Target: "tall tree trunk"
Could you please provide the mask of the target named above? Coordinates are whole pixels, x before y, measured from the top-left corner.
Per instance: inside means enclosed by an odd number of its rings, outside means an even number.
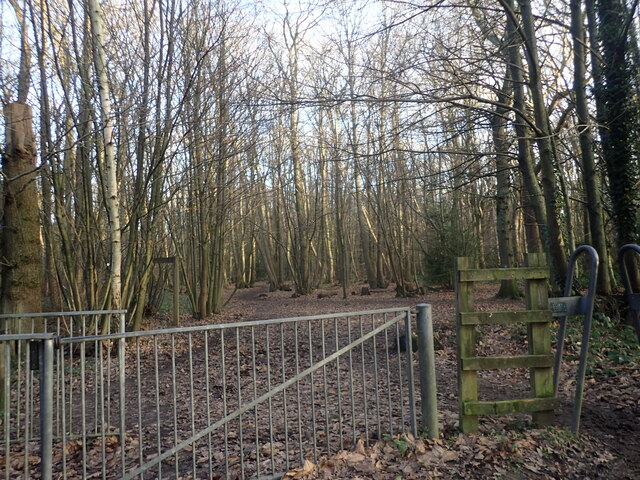
[[[11,103],[4,106],[6,149],[2,157],[3,187],[3,210],[0,251],[0,312],[9,314],[20,313],[36,313],[41,311],[42,266],[40,236],[40,219],[36,178],[36,149],[32,126],[32,109],[23,103]],[[18,319],[0,326],[0,333],[28,333],[32,331],[38,332],[43,330],[43,322],[37,319]],[[4,354],[0,360],[0,413],[5,411],[5,375]]]
[[[40,182],[42,193],[42,221],[44,244],[43,250],[44,254],[43,263],[43,289],[42,293],[47,307],[54,311],[61,311],[61,305],[56,301],[54,273],[53,227],[52,223],[53,209],[51,178],[52,169],[50,164],[55,162],[52,150],[53,141],[51,131],[51,113],[45,54],[46,38],[45,18],[48,14],[48,9],[41,0],[40,5],[40,24],[36,24],[36,17],[33,4],[30,5],[32,26],[33,27],[39,74],[40,100],[40,147],[43,153],[41,158],[50,160],[42,160]]]
[[[591,241],[600,258],[600,266],[598,270],[598,279],[597,292],[603,295],[609,295],[612,289],[611,280],[609,275],[610,265],[605,230],[600,185],[593,150],[593,139],[586,92],[586,78],[585,34],[581,5],[583,0],[571,0],[571,31],[573,38],[574,80],[573,84],[575,98],[581,156],[581,162],[583,170],[583,181],[587,199],[587,208]]]
[[[334,111],[328,114],[331,133],[331,142],[333,146],[331,152],[331,161],[334,186],[334,192],[335,242],[337,266],[337,275],[342,287],[343,300],[348,298],[351,278],[350,263],[351,255],[349,249],[349,244],[347,231],[348,209],[345,199],[345,186],[347,182],[343,174],[344,167],[340,158],[339,144],[339,139],[336,116],[338,112]]]
[[[354,181],[354,190],[360,239],[362,259],[365,267],[366,280],[371,288],[378,288],[377,276],[375,270],[375,265],[371,253],[372,249],[371,246],[372,240],[370,232],[371,230],[367,220],[366,206],[363,198],[361,160],[359,146],[358,121],[355,98],[356,92],[355,83],[356,79],[354,70],[355,66],[355,61],[352,42],[348,40],[347,47],[347,60],[349,92],[352,100],[349,105],[349,144],[352,157]]]
[[[527,246],[530,253],[536,253],[541,246],[548,244],[547,213],[542,193],[535,174],[529,136],[529,130],[527,126],[523,68],[520,47],[521,43],[518,39],[518,29],[513,12],[513,0],[507,0],[507,32],[509,41],[508,46],[508,61],[513,87],[513,106],[515,113],[514,129],[516,133],[518,145],[518,163],[522,178],[524,188],[526,193],[524,209],[530,208],[534,215],[538,228],[538,236],[530,231],[527,237]],[[525,219],[525,224],[532,225],[534,219]]]
[[[143,82],[139,108],[137,113],[138,121],[138,131],[136,141],[136,175],[132,218],[130,231],[132,237],[128,246],[129,251],[128,258],[131,267],[136,269],[131,273],[137,281],[133,282],[133,287],[125,288],[125,294],[130,300],[125,304],[131,313],[132,321],[132,328],[135,332],[141,328],[153,263],[153,245],[152,234],[156,209],[154,203],[155,197],[152,195],[148,206],[146,199],[148,193],[145,166],[145,154],[147,147],[147,125],[150,112],[150,70],[151,64],[149,40],[150,36],[150,14],[148,0],[143,0],[143,34],[142,47],[143,51],[142,72]],[[140,241],[136,240],[139,235]]]
[[[102,123],[102,132],[104,144],[104,165],[106,177],[106,202],[108,214],[111,250],[110,279],[112,307],[116,309],[121,309],[121,265],[122,261],[121,248],[121,232],[119,206],[119,196],[117,178],[117,168],[114,150],[114,137],[113,128],[114,122],[111,110],[110,92],[107,71],[103,37],[102,16],[99,0],[88,0],[89,15],[91,23],[94,46],[94,61],[100,100]]]
[[[32,108],[22,103],[11,103],[4,107],[6,130],[5,136],[7,144],[3,159],[3,173],[5,178],[1,262],[2,267],[1,302],[0,308],[3,313],[31,313],[40,312],[42,307],[41,287],[42,283],[42,267],[40,233],[40,219],[39,198],[36,180],[36,148],[32,125]],[[30,331],[30,324],[16,324],[9,331],[26,333]],[[41,325],[36,322],[35,331],[41,331]]]
[[[87,9],[83,8],[81,17],[82,35],[76,24],[75,2],[67,0],[71,19],[70,23],[73,51],[80,79],[80,90],[78,94],[77,116],[74,107],[70,101],[66,102],[67,113],[76,130],[75,139],[67,135],[66,142],[68,149],[65,155],[63,168],[58,168],[54,179],[56,217],[65,260],[63,273],[67,280],[70,293],[66,295],[69,307],[77,309],[98,309],[98,283],[96,225],[99,221],[95,206],[95,193],[91,152],[91,145],[98,140],[91,128],[97,124],[93,108],[93,83],[90,72],[91,58],[91,34]],[[60,193],[65,191],[65,172],[71,172],[74,177],[71,194],[75,200],[75,216]],[[64,54],[62,67],[71,65],[71,55]],[[79,232],[79,241],[73,242],[74,232]],[[71,80],[66,78],[67,84],[71,84]]]
[[[228,208],[228,171],[230,163],[229,159],[232,154],[230,138],[233,133],[230,129],[229,102],[229,75],[227,67],[227,37],[226,26],[223,26],[221,31],[217,71],[217,83],[216,100],[217,122],[215,137],[215,161],[216,165],[215,178],[215,201],[212,205],[215,210],[210,214],[213,221],[211,261],[211,292],[209,298],[209,313],[220,313],[222,305],[222,293],[226,277],[225,262],[225,251],[227,231],[226,219]]]
[[[536,130],[536,139],[541,165],[541,179],[546,209],[546,218],[548,241],[547,247],[550,254],[555,284],[556,288],[563,288],[567,270],[567,257],[559,221],[560,210],[557,205],[556,176],[557,160],[555,156],[555,147],[550,125],[541,82],[534,22],[530,0],[517,0],[520,6],[525,45],[525,55],[529,69],[529,85],[532,97]]]
[[[318,114],[318,119],[317,124],[319,140],[318,159],[319,165],[318,167],[320,179],[318,187],[320,200],[320,210],[318,214],[320,226],[320,235],[319,259],[321,266],[321,273],[320,278],[322,282],[327,283],[333,282],[335,277],[332,238],[329,220],[329,207],[328,200],[330,196],[329,176],[328,167],[329,145],[327,139],[325,123],[325,118],[328,114],[325,108],[320,108]]]
[[[512,90],[508,71],[504,83],[498,95],[498,105],[494,114],[491,118],[492,135],[496,153],[495,159],[496,171],[496,226],[500,265],[508,268],[516,266],[514,241],[515,237],[514,224],[513,186],[511,180],[511,165],[509,161],[509,143],[506,137],[506,129],[508,108],[507,106],[508,92]],[[519,289],[516,280],[502,280],[498,296],[502,298],[514,298],[519,296]]]
[[[638,187],[639,175],[637,136],[640,127],[638,117],[638,102],[633,85],[637,82],[638,66],[632,63],[630,57],[629,34],[638,2],[633,3],[633,10],[629,9],[623,0],[596,0],[597,20],[592,13],[589,18],[590,24],[597,21],[597,38],[601,43],[601,63],[599,58],[594,61],[594,77],[597,77],[595,93],[597,101],[598,121],[604,127],[600,130],[613,213],[613,218],[617,232],[617,243],[618,247],[628,243],[637,243],[639,239],[638,211],[640,204],[640,193]],[[640,287],[640,275],[635,263],[630,263],[628,268],[635,291]],[[592,29],[592,37],[595,29],[595,23]],[[588,9],[594,5],[588,3]]]
[[[296,223],[295,228],[294,259],[296,286],[296,293],[303,295],[310,294],[312,289],[310,265],[311,247],[311,242],[309,228],[309,213],[304,172],[302,166],[298,133],[298,112],[296,106],[292,106],[289,115],[289,130],[294,189],[294,203]],[[298,96],[294,93],[294,99]]]
[[[514,204],[514,187],[512,179],[509,150],[510,146],[506,130],[509,111],[510,97],[513,93],[513,85],[511,80],[510,69],[506,66],[505,71],[505,77],[502,87],[497,93],[497,103],[495,107],[495,112],[490,118],[493,144],[495,149],[496,185],[496,228],[499,259],[500,265],[507,268],[516,266],[517,237],[516,232],[516,218]],[[503,51],[505,64],[508,65],[509,52],[504,50],[504,43],[494,26],[490,24],[475,4],[472,11],[475,20],[482,32],[484,37],[496,47]],[[516,281],[510,280],[503,280],[499,291],[497,295],[502,298],[514,298],[519,295],[519,289]]]

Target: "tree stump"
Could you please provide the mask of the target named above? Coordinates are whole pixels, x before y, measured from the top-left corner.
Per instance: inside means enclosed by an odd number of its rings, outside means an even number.
[[[32,111],[29,106],[21,103],[13,103],[5,106],[6,134],[7,145],[3,158],[4,188],[3,211],[2,248],[1,257],[2,261],[1,308],[3,313],[27,313],[40,312],[42,307],[41,289],[42,279],[42,270],[39,197],[36,183],[37,175],[35,142],[32,127]]]

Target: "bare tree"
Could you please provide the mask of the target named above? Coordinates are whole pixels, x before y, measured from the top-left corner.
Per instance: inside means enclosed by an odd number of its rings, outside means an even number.
[[[573,85],[576,107],[578,135],[582,162],[584,188],[586,195],[590,238],[599,255],[600,265],[598,272],[598,292],[604,295],[611,294],[610,264],[604,223],[601,190],[593,149],[593,138],[586,91],[586,40],[581,0],[571,0],[571,31],[573,38],[573,53],[574,75]]]
[[[114,309],[120,309],[122,305],[121,292],[122,247],[121,242],[120,209],[117,174],[117,167],[114,149],[114,121],[111,110],[110,92],[107,69],[107,64],[104,47],[104,35],[102,21],[102,12],[98,0],[88,0],[88,12],[91,22],[94,53],[95,74],[99,92],[102,122],[102,130],[103,140],[106,196],[105,201],[108,214],[110,237],[111,253],[110,262],[111,304]]]

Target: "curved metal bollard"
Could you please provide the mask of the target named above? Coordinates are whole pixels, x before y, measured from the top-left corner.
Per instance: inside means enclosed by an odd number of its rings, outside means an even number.
[[[592,246],[584,245],[575,249],[569,260],[568,270],[564,292],[565,297],[549,298],[549,307],[554,317],[559,317],[559,327],[557,341],[554,374],[554,390],[557,396],[557,390],[565,337],[567,317],[575,315],[584,315],[582,339],[579,364],[576,382],[576,390],[572,416],[572,430],[573,434],[578,434],[581,413],[589,342],[597,280],[599,257],[596,250]],[[575,268],[578,256],[583,252],[590,256],[591,261],[588,292],[586,296],[571,296],[572,285],[575,273]]]
[[[625,254],[629,251],[634,251],[640,254],[640,245],[634,244],[626,244],[620,248],[618,255],[618,261],[622,279],[626,294],[627,301],[632,314],[632,322],[638,338],[638,342],[640,343],[640,292],[633,292],[628,270],[624,261]]]

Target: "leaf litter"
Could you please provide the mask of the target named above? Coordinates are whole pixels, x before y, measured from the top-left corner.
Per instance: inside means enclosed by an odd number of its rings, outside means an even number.
[[[307,460],[285,473],[284,479],[352,479],[393,480],[442,478],[491,479],[640,479],[640,371],[637,364],[627,362],[617,356],[608,368],[609,376],[588,375],[579,438],[569,433],[577,361],[569,355],[564,358],[555,426],[541,429],[530,424],[527,416],[481,417],[479,435],[464,435],[458,431],[454,293],[447,290],[433,290],[421,297],[409,299],[397,298],[392,288],[363,297],[354,293],[346,300],[334,295],[291,298],[288,292],[268,292],[262,283],[259,287],[237,291],[222,314],[205,322],[189,321],[189,323],[229,323],[240,321],[411,306],[421,302],[433,305],[438,392],[438,412],[441,432],[439,438],[432,439],[407,433],[366,442],[364,438],[329,457],[318,451],[316,461]],[[103,444],[98,438],[87,446],[86,467],[90,478],[120,462],[121,449],[116,436],[107,436]],[[527,387],[526,372],[518,371],[512,373],[490,372],[480,380],[480,395],[503,395]],[[478,349],[484,354],[513,354],[511,341],[523,336],[521,331],[509,331],[493,328],[482,332]],[[66,443],[67,478],[81,478],[83,469],[80,442],[72,440]],[[479,309],[507,310],[519,308],[520,301],[496,299],[493,290],[487,288],[477,303]],[[284,466],[285,444],[275,434],[273,440],[258,447],[261,457]],[[38,478],[40,457],[17,455],[9,459],[9,475],[23,470],[26,460],[34,478]],[[136,439],[127,435],[125,453],[126,460],[135,462],[140,454]],[[207,451],[196,451],[197,463],[210,462]],[[167,317],[156,317],[150,320],[149,328],[157,328]],[[228,461],[232,467],[241,461],[233,452]],[[577,351],[579,344],[567,342],[567,352]],[[167,446],[172,444],[174,432],[166,432]],[[240,478],[232,469],[227,478]],[[61,463],[62,455],[56,455],[53,463]],[[5,465],[5,459],[0,457],[0,465]]]
[[[570,433],[570,429],[577,361],[566,354],[562,366],[555,426],[537,429],[526,415],[481,417],[479,435],[464,435],[458,430],[455,328],[455,293],[448,290],[432,290],[422,297],[410,299],[396,298],[392,289],[369,296],[357,296],[355,287],[352,296],[345,300],[335,296],[321,299],[302,297],[290,301],[283,292],[264,292],[257,302],[256,289],[244,291],[229,307],[239,309],[243,318],[276,318],[286,311],[298,315],[306,315],[414,305],[420,303],[432,303],[436,349],[436,370],[438,389],[438,412],[441,432],[439,439],[415,438],[409,433],[379,440],[367,447],[360,440],[352,450],[344,450],[332,456],[321,456],[317,462],[288,472],[289,478],[308,480],[319,479],[388,479],[399,480],[440,478],[485,479],[640,479],[640,366],[622,362],[613,366],[615,374],[604,378],[588,376],[584,396],[580,433],[577,437]],[[494,327],[483,332],[479,349],[485,354],[516,354],[526,347],[526,335],[522,330]],[[529,386],[527,372],[518,369],[512,373],[490,372],[480,382],[480,394],[486,396],[507,395],[515,390],[526,390]],[[493,285],[477,286],[479,297],[476,304],[479,310],[513,310],[521,308],[522,300],[497,299]],[[513,346],[513,339],[522,341],[519,345]]]

